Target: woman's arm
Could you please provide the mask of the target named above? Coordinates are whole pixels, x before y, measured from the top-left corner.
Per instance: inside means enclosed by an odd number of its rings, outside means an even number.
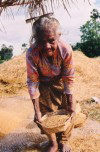
[[[34,107],[35,113],[35,122],[36,120],[40,122],[41,120],[41,114],[39,104],[39,98],[40,94],[39,89],[39,76],[38,72],[37,67],[34,60],[33,59],[32,52],[31,54],[30,50],[28,50],[26,56],[27,73],[27,83],[30,96],[31,99]]]
[[[35,98],[37,99],[32,99],[33,107],[34,105],[35,114],[34,121],[37,122],[35,121],[41,122],[41,118],[42,116],[41,115],[39,103],[39,98]]]
[[[72,50],[71,46],[69,45],[66,49],[65,47],[66,51],[65,56],[63,60],[62,76],[63,81],[64,85],[64,91],[63,102],[65,103],[63,103],[67,109],[68,111],[73,112],[75,111],[75,101],[73,99],[73,94],[72,89],[73,85],[74,73],[74,67],[73,63]]]

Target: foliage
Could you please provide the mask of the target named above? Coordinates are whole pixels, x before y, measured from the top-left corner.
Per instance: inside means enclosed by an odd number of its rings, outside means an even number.
[[[92,12],[91,13],[90,19],[91,17],[91,19],[84,24],[84,25],[80,27],[80,31],[82,32],[81,39],[81,43],[77,43],[75,47],[75,49],[81,49],[83,53],[89,57],[93,57],[100,56],[100,20],[99,22],[100,17],[100,13],[95,9],[94,8]]]
[[[23,43],[21,48],[22,52],[23,53],[24,53],[28,50],[28,46],[27,45],[29,44]]]
[[[22,47],[26,47],[27,45],[28,44],[24,43],[23,42]]]
[[[0,63],[2,63],[6,60],[12,59],[11,58],[13,55],[13,46],[10,45],[8,48],[5,44],[3,44],[0,51]]]

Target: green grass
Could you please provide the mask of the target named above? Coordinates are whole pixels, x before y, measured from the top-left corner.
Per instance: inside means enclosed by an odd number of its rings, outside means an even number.
[[[5,60],[0,60],[0,64],[2,64],[4,61]]]
[[[94,108],[96,107],[92,108],[89,112],[89,117],[100,122],[100,107],[98,108]]]
[[[89,115],[87,116],[93,120],[99,121],[100,123],[100,105],[94,102],[90,99],[89,100],[83,101],[80,102],[81,107],[84,114],[85,113],[87,115]]]

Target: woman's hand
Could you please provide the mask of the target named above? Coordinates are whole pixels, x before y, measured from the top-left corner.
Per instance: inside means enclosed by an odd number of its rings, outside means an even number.
[[[75,114],[76,116],[75,107],[75,102],[73,102],[73,98],[72,94],[67,94],[69,95],[65,95],[67,96],[68,108],[68,112],[69,112],[71,117],[70,117],[73,122],[74,122]]]
[[[63,101],[62,105],[64,109],[70,113],[74,113],[75,111],[75,103],[73,102],[73,98],[72,94],[63,94],[63,99],[62,103]]]
[[[41,112],[35,112],[34,121],[34,122],[38,122],[41,123],[41,118],[42,118],[41,116]]]

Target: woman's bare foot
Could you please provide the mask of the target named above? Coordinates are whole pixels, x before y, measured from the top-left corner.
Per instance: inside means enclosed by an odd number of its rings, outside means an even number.
[[[51,144],[49,149],[48,152],[57,152],[58,150],[58,145],[56,137],[56,135],[57,134],[53,133],[49,135],[49,138],[51,138]]]
[[[50,152],[57,152],[58,150],[58,144],[54,143],[51,144],[53,145],[51,145],[49,150],[47,151]]]
[[[61,144],[60,142],[60,146],[61,152],[72,152],[71,148],[68,146],[66,145],[68,144]]]

